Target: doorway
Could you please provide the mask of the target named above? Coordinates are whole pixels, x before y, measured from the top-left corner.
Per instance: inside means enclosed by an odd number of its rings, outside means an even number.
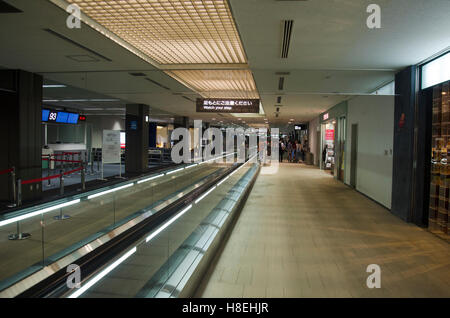
[[[356,189],[356,184],[357,164],[357,154],[358,148],[357,150],[358,140],[358,124],[352,124],[351,133],[351,159],[350,180],[350,185],[351,187]]]

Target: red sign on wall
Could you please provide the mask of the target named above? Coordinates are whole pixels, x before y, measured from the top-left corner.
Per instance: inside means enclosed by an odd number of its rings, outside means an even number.
[[[336,132],[332,129],[327,129],[326,132],[325,140],[334,140],[334,132]]]

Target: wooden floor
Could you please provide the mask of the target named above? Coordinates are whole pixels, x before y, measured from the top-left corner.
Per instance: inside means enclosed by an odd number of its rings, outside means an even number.
[[[260,174],[229,238],[214,261],[197,292],[196,297],[450,297],[450,245],[427,231],[393,216],[389,211],[341,183],[317,168],[296,164],[281,164],[278,174]],[[365,283],[369,274],[365,270],[369,264],[378,264],[381,268],[381,289],[369,289]]]

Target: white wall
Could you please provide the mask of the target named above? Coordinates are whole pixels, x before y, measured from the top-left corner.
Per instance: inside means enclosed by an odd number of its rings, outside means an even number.
[[[87,116],[87,122],[92,124],[92,148],[101,148],[102,146],[103,130],[125,130],[125,121],[122,117],[116,116]]]
[[[350,184],[351,158],[351,138],[352,124],[358,124],[358,144],[356,182],[356,189],[371,198],[390,209],[391,207],[392,173],[393,160],[392,156],[393,144],[394,120],[394,96],[374,96],[358,96],[348,101],[346,156],[345,183]]]
[[[319,117],[316,117],[316,118],[309,122],[309,145],[311,153],[313,153],[314,157],[314,165],[318,166],[319,164],[319,155],[317,152],[317,143],[321,143],[320,142],[317,137],[317,130],[320,125],[319,121]],[[319,150],[320,148],[320,144],[319,145]]]

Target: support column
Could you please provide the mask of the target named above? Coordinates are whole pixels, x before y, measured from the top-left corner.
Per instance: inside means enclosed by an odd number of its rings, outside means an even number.
[[[154,148],[156,147],[157,141],[157,123],[149,123],[149,147]]]
[[[41,125],[42,115],[42,92],[43,78],[39,75],[20,70],[0,70],[0,103],[4,111],[0,119],[0,135],[3,139],[2,147],[4,152],[0,158],[0,170],[16,167],[16,179],[28,180],[42,177],[41,155],[42,151],[42,129]],[[42,194],[41,183],[23,186],[22,191],[22,201],[26,201],[40,199]],[[8,175],[4,175],[0,177],[0,200],[11,201],[12,199],[11,195],[12,191]]]
[[[148,158],[149,136],[149,123],[147,122],[149,114],[149,106],[141,104],[130,104],[126,106],[126,139],[125,162],[126,173],[142,173],[148,170]]]
[[[420,226],[426,225],[428,218],[427,208],[428,202],[425,195],[429,195],[429,176],[427,182],[430,166],[431,140],[430,132],[432,105],[426,105],[427,96],[423,96],[419,92],[418,72],[416,66],[411,66],[396,74],[395,81],[396,90],[394,120],[394,141],[392,195],[392,203],[391,210],[393,214],[408,222],[412,222]]]

